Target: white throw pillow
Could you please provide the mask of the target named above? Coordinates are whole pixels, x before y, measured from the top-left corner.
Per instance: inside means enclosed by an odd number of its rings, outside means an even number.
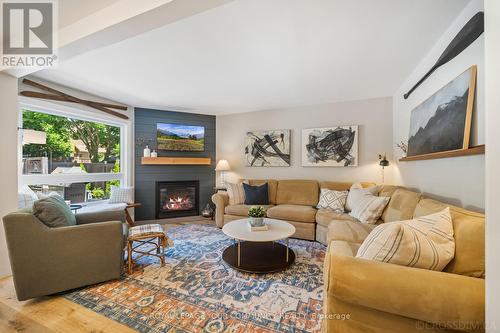
[[[320,195],[319,204],[318,202],[317,208],[330,209],[338,213],[343,213],[345,210],[345,205],[347,200],[348,192],[346,191],[337,191],[324,188],[321,188]]]
[[[247,183],[246,180],[245,182],[235,183],[226,183],[226,190],[229,197],[229,205],[237,205],[244,204],[245,200],[245,193],[243,187],[243,183]]]
[[[360,183],[356,183],[351,186],[351,187],[349,191],[345,207],[346,211],[349,212],[351,211],[353,207],[357,205],[363,196],[364,193],[369,193],[373,195],[377,195],[380,190],[382,186],[380,185],[374,186],[367,188],[363,188],[361,184]]]
[[[378,226],[372,231],[364,241],[358,251],[356,257],[371,260],[406,266],[426,269],[438,271],[442,271],[446,266],[454,257],[455,245],[452,220],[449,209],[449,207],[440,212],[411,220],[385,223]]]
[[[132,187],[125,187],[111,186],[110,189],[111,189],[111,193],[109,201],[110,204],[119,203],[133,203],[134,201],[134,188]]]
[[[391,197],[379,197],[367,192],[366,192],[361,195],[349,214],[351,216],[363,223],[376,224],[379,219],[382,215],[384,210],[388,203]]]

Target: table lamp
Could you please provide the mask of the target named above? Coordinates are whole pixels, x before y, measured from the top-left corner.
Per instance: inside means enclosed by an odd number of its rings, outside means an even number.
[[[230,170],[230,168],[229,164],[227,160],[219,160],[216,166],[215,171],[219,171],[221,175],[221,186],[224,187],[225,187],[226,183],[226,172]]]

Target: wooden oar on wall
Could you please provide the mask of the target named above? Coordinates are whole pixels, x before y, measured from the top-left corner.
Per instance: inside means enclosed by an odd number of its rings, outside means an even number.
[[[484,31],[484,12],[479,12],[473,16],[459,32],[454,38],[443,52],[440,57],[431,69],[404,95],[404,99],[407,99],[413,91],[427,79],[436,69],[445,64],[454,58],[464,50],[478,38]]]
[[[57,90],[36,82],[32,81],[28,79],[23,79],[22,83],[26,84],[51,93],[55,95],[41,93],[32,91],[24,91],[19,94],[24,96],[45,99],[64,101],[69,102],[81,104],[101,111],[114,116],[124,119],[129,119],[128,116],[116,111],[110,109],[108,108],[113,108],[123,110],[127,110],[127,106],[116,105],[85,100],[69,95]]]

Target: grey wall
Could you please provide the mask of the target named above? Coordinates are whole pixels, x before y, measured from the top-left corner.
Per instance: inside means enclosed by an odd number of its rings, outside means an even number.
[[[215,185],[215,165],[216,121],[215,116],[204,115],[139,108],[135,108],[135,200],[143,205],[135,210],[135,220],[148,220],[155,219],[155,185],[157,181],[167,181],[200,180],[200,211],[209,202]],[[152,165],[141,165],[141,158],[145,144],[149,144],[150,148],[156,148],[156,123],[175,123],[189,125],[200,125],[205,127],[205,152],[181,152],[159,151],[157,156],[182,157],[209,157],[213,160],[211,166],[174,166]]]
[[[226,115],[217,117],[217,159],[228,159],[231,169],[227,179],[232,181],[241,178],[311,179],[341,181],[364,181],[381,182],[381,169],[377,155],[386,152],[390,160],[392,153],[392,98],[376,98],[371,99],[301,107]],[[359,153],[359,167],[301,167],[301,130],[307,128],[337,126],[339,125],[358,125],[359,133],[358,149]],[[291,129],[291,167],[245,167],[244,162],[244,147],[246,131],[255,130],[271,130],[274,129]],[[385,168],[386,183],[392,183],[392,166]]]
[[[475,102],[471,130],[471,145],[485,144],[485,97],[484,34],[454,59],[437,70],[406,100],[401,96],[431,67],[442,52],[458,32],[472,16],[483,9],[483,0],[473,0],[469,4],[452,24],[426,56],[421,61],[393,96],[393,118],[394,148],[397,142],[408,140],[411,111],[437,91],[473,65],[477,65],[477,78]],[[480,155],[408,162],[401,162],[396,165],[395,183],[404,185],[424,192],[427,196],[469,209],[479,211],[484,211],[485,205],[485,155]],[[395,148],[394,155],[396,160],[402,156],[402,152]]]

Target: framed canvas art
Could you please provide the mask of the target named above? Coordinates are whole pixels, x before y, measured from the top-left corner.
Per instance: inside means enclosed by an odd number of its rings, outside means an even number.
[[[277,130],[261,131],[255,131],[247,132],[244,151],[245,159],[245,165],[251,167],[286,167],[290,166],[290,129]]]
[[[426,100],[415,108],[411,113],[407,157],[418,156],[447,151],[465,149],[469,148],[470,134],[477,70],[477,66],[473,66],[447,84]]]
[[[342,126],[322,128],[302,129],[302,166],[340,166],[345,167],[358,165],[358,125],[350,125],[348,126]]]

